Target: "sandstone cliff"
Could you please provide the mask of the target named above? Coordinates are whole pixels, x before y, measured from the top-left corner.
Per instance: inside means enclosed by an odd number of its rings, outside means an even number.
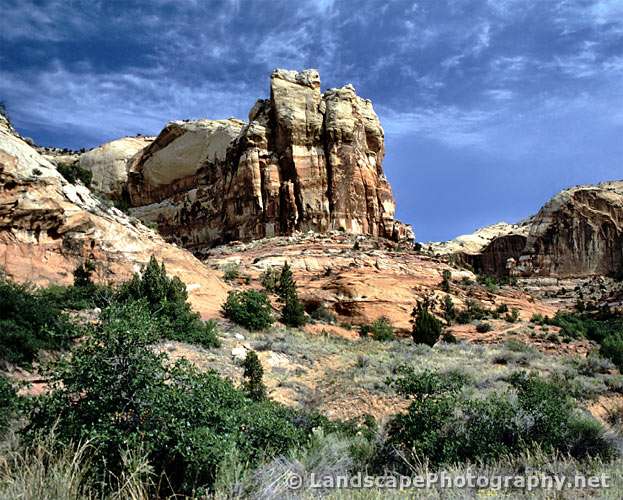
[[[191,303],[206,317],[216,315],[226,294],[226,287],[213,272],[187,252],[165,242],[158,234],[113,208],[109,210],[93,197],[86,187],[69,183],[59,174],[54,165],[23,140],[11,127],[4,117],[0,116],[0,250],[0,267],[11,278],[20,281],[28,281],[38,284],[71,282],[73,269],[88,256],[93,256],[98,264],[98,278],[104,282],[125,280],[154,254],[166,264],[171,274],[179,276],[189,287]]]
[[[610,274],[623,272],[623,180],[595,185],[580,186],[565,190],[553,197],[538,213],[533,219],[525,246],[517,261],[516,274],[527,275],[549,275],[568,276],[592,274]]]
[[[623,272],[623,180],[592,185],[578,186],[560,192],[544,205],[537,214],[519,225],[498,224],[476,232],[472,235],[460,237],[453,241],[440,244],[435,243],[425,247],[435,254],[452,254],[460,262],[468,263],[478,272],[495,275],[572,277],[576,276],[617,274]]]
[[[400,240],[414,238],[411,228],[394,220],[395,206],[390,186],[382,170],[384,151],[383,131],[370,102],[357,96],[351,85],[321,93],[319,74],[313,70],[299,72],[276,70],[271,77],[270,99],[258,101],[250,112],[248,125],[236,120],[184,122],[174,122],[168,125],[153,143],[134,158],[130,167],[128,186],[134,214],[142,220],[157,224],[159,231],[168,239],[196,251],[233,240],[249,240],[310,230],[321,232],[337,229],[356,234],[367,234]]]
[[[109,142],[80,155],[78,162],[81,167],[92,172],[93,177],[90,188],[113,198],[118,199],[122,197],[127,182],[129,161],[140,151],[153,142],[153,137],[136,136],[138,137],[126,137]]]

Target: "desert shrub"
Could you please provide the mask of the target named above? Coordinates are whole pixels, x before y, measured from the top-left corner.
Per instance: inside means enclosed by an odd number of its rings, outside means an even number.
[[[0,438],[4,434],[12,417],[16,407],[17,398],[17,394],[10,381],[0,374]]]
[[[419,302],[412,312],[412,321],[413,325],[412,330],[412,337],[415,343],[421,344],[425,344],[432,347],[440,338],[442,331],[442,324],[429,310],[429,303],[427,299]]]
[[[330,324],[334,324],[337,322],[337,318],[335,314],[328,309],[326,307],[324,304],[320,303],[313,308],[310,313],[310,317],[314,320]]]
[[[70,165],[58,165],[58,171],[66,180],[72,184],[76,184],[77,181],[80,181],[84,186],[89,187],[92,181],[92,172],[88,170],[81,167],[77,164]]]
[[[477,332],[481,333],[485,333],[491,331],[492,327],[490,323],[486,322],[479,322],[476,326],[476,328]]]
[[[235,280],[240,276],[240,264],[233,262],[226,264],[223,269],[223,279],[228,282]]]
[[[371,325],[369,324],[363,324],[358,326],[358,332],[359,336],[363,338],[367,338],[369,335],[371,331]]]
[[[120,286],[114,296],[115,301],[121,303],[133,301],[144,300],[155,318],[160,324],[161,338],[185,342],[198,343],[206,347],[215,347],[219,345],[215,323],[202,321],[197,313],[193,311],[188,301],[188,295],[185,284],[177,277],[169,277],[166,272],[164,262],[160,266],[153,255],[149,262],[143,269],[141,274],[135,273],[131,279]]]
[[[607,374],[614,366],[613,362],[610,359],[603,357],[594,351],[591,351],[587,356],[578,363],[578,373],[588,376],[593,376],[597,374]]]
[[[504,314],[508,312],[509,310],[508,305],[504,303],[500,304],[496,307],[496,312],[499,314]]]
[[[450,344],[454,344],[458,343],[458,340],[454,334],[450,331],[449,330],[445,330],[442,334],[441,340],[446,343]]]
[[[456,312],[455,305],[450,295],[445,295],[443,304],[444,318],[449,326],[456,317]]]
[[[442,271],[442,281],[440,286],[441,290],[447,293],[451,292],[450,291],[451,279],[451,271],[446,269]]]
[[[604,338],[600,347],[600,354],[611,361],[623,372],[623,333],[620,334],[612,334]]]
[[[497,291],[498,287],[498,281],[495,276],[485,275],[479,275],[477,278],[478,282],[484,286],[489,292],[493,293]]]
[[[281,314],[281,321],[285,324],[292,327],[300,327],[306,323],[306,318],[303,304],[300,302],[296,288],[296,282],[294,281],[292,272],[287,262],[285,262],[280,275],[278,289],[277,291],[283,304]]]
[[[123,456],[129,449],[147,458],[156,478],[166,473],[165,485],[169,485],[172,492],[201,496],[213,484],[224,457],[236,453],[243,462],[253,465],[266,458],[305,446],[315,426],[334,431],[338,424],[330,424],[325,418],[298,412],[267,400],[256,402],[214,372],[200,373],[186,361],[169,363],[165,353],[156,353],[149,346],[159,338],[160,323],[154,317],[146,299],[122,304],[115,304],[103,312],[101,322],[86,340],[75,348],[71,356],[56,364],[50,373],[51,392],[37,399],[24,435],[30,440],[53,429],[62,444],[90,441],[93,484],[102,484],[111,474],[118,475],[123,466]]]
[[[462,310],[458,313],[456,318],[458,323],[463,324],[467,324],[475,320],[480,320],[485,319],[491,314],[480,303],[474,300],[470,299],[466,301],[466,308]]]
[[[394,331],[391,323],[389,319],[385,317],[380,317],[373,322],[370,326],[370,332],[373,339],[379,341],[386,341],[394,339]]]
[[[260,281],[262,286],[267,292],[271,293],[276,292],[279,284],[279,279],[281,272],[278,268],[272,267],[267,269],[262,273],[260,277]]]
[[[517,322],[519,319],[519,310],[516,308],[512,308],[510,313],[506,314],[504,319],[508,322],[513,323]]]
[[[260,361],[257,355],[254,351],[249,351],[246,356],[242,365],[244,370],[243,377],[243,389],[249,398],[256,401],[260,401],[266,398],[266,388],[263,382],[263,377],[264,371]]]
[[[396,370],[394,379],[387,380],[388,385],[394,387],[397,392],[402,395],[421,399],[428,396],[444,393],[455,393],[461,390],[468,380],[464,374],[457,371],[453,371],[445,373],[441,373],[426,369],[417,371],[411,366],[401,365]]]
[[[80,310],[98,307],[103,308],[110,304],[113,299],[114,291],[111,287],[94,283],[91,277],[96,268],[95,262],[89,259],[79,265],[74,270],[74,284],[71,286],[53,285],[37,290],[38,295],[53,304],[60,309]]]
[[[16,284],[0,277],[0,360],[18,364],[29,363],[33,361],[40,350],[54,350],[63,349],[69,346],[72,339],[78,335],[78,329],[54,302],[44,295],[40,295],[32,286]]]
[[[377,456],[378,467],[394,466],[399,471],[405,471],[405,461],[411,463],[426,459],[432,466],[468,461],[492,462],[502,456],[527,452],[537,447],[548,452],[558,452],[576,457],[597,456],[611,457],[613,449],[606,439],[601,425],[590,417],[578,416],[577,410],[560,382],[522,373],[514,375],[510,380],[512,388],[505,392],[493,393],[481,398],[460,391],[461,383],[450,383],[438,375],[425,372],[418,374],[411,372],[396,382],[402,393],[415,397],[406,413],[394,416],[387,426],[387,440]]]
[[[542,325],[546,324],[546,320],[544,316],[542,314],[538,313],[534,313],[531,317],[530,322],[533,323],[537,324]]]
[[[264,293],[253,290],[248,290],[244,291],[230,291],[223,307],[223,315],[236,323],[250,330],[262,330],[273,324],[272,307],[268,298]]]

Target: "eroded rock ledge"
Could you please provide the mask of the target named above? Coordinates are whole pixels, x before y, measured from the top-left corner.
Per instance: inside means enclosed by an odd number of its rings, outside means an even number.
[[[154,142],[131,159],[127,185],[134,214],[145,222],[155,223],[166,238],[193,250],[198,250],[233,240],[247,240],[291,234],[295,231],[316,231],[341,230],[355,234],[366,234],[400,240],[414,240],[411,227],[394,220],[395,204],[389,183],[383,172],[384,132],[370,102],[359,97],[351,85],[321,93],[319,73],[313,69],[301,72],[275,70],[271,76],[270,99],[258,101],[250,111],[248,124],[235,120],[174,122],[167,125]]]
[[[434,254],[453,254],[458,260],[471,265],[476,271],[491,275],[572,277],[592,275],[618,275],[623,272],[623,181],[612,181],[598,184],[577,186],[561,191],[546,203],[536,215],[517,225],[498,224],[442,244],[431,244],[426,247]]]

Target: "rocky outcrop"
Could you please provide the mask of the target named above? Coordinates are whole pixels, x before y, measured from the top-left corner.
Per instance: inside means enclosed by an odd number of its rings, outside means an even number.
[[[169,124],[152,144],[135,157],[130,168],[128,187],[134,215],[145,221],[157,224],[159,231],[168,239],[196,251],[233,240],[249,240],[310,230],[320,232],[336,229],[356,234],[367,234],[400,240],[414,238],[411,228],[394,220],[395,206],[390,186],[382,170],[384,151],[383,131],[370,102],[357,96],[351,85],[321,93],[319,75],[314,69],[300,72],[277,70],[271,76],[270,99],[258,101],[250,112],[248,124],[233,120],[218,121],[176,122]]]
[[[138,136],[136,137],[126,137],[112,141],[90,150],[80,155],[78,162],[79,166],[91,172],[92,176],[91,189],[104,194],[111,198],[118,199],[122,198],[128,175],[128,164],[129,160],[153,141],[153,137]]]
[[[518,275],[571,276],[593,275],[600,274],[605,275],[623,272],[623,180],[593,185],[579,186],[562,191],[545,204],[532,221],[526,244],[513,272]]]
[[[188,286],[191,301],[204,317],[217,316],[228,289],[215,274],[188,252],[165,242],[158,234],[113,208],[107,208],[94,198],[85,186],[69,184],[58,172],[54,165],[23,140],[0,114],[0,268],[12,279],[40,284],[72,282],[72,270],[87,257],[93,257],[98,264],[98,280],[105,282],[114,282],[126,279],[153,255],[165,263],[169,272],[180,277]]]
[[[477,272],[494,275],[567,277],[618,274],[623,272],[623,181],[615,181],[593,185],[579,186],[562,191],[545,204],[537,214],[519,225],[497,224],[447,243],[425,245],[433,254],[452,254],[456,260],[471,265]]]

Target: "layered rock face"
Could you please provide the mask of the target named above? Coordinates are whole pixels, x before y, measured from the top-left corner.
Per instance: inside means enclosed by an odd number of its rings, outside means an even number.
[[[563,191],[550,200],[532,220],[525,247],[517,261],[517,266],[511,271],[520,275],[545,275],[570,276],[619,273],[623,271],[623,180],[595,185],[579,186]]]
[[[454,254],[459,260],[469,264],[478,272],[495,275],[572,277],[577,276],[617,274],[623,272],[623,180],[593,185],[579,186],[562,191],[545,204],[537,214],[520,225],[500,224],[486,228],[472,235],[458,238],[452,242],[431,245],[430,249],[435,253]]]
[[[412,229],[394,220],[395,205],[389,184],[382,170],[384,150],[383,131],[370,102],[357,96],[351,85],[321,93],[319,74],[313,70],[299,72],[277,70],[272,74],[270,99],[258,101],[250,112],[248,125],[235,120],[190,122],[175,122],[168,125],[151,145],[133,159],[128,180],[128,188],[135,215],[145,221],[156,223],[161,233],[169,239],[196,251],[233,240],[248,240],[309,230],[321,232],[337,229],[356,234],[368,234],[400,240],[413,238]]]
[[[69,183],[59,174],[54,165],[23,140],[0,114],[0,267],[11,279],[39,284],[56,283],[71,283],[73,269],[87,257],[93,257],[98,264],[97,278],[105,283],[125,280],[153,255],[165,263],[169,272],[180,277],[188,285],[191,302],[204,317],[217,316],[228,289],[218,276],[189,253],[166,242],[156,233],[114,208],[107,208],[94,198],[86,187]]]

